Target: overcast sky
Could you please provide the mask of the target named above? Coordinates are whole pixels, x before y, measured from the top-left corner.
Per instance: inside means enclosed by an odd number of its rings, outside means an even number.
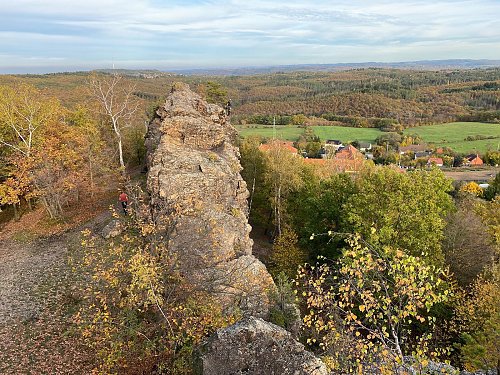
[[[0,73],[63,71],[109,68],[148,68],[167,70],[174,68],[255,66],[290,64],[358,62],[376,61],[385,62],[462,58],[481,59],[500,59],[500,0],[451,1],[447,0],[329,0],[300,1],[252,0],[210,1],[196,0],[0,0]]]

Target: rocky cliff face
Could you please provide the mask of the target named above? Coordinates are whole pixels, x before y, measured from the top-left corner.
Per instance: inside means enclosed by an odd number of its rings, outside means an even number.
[[[150,215],[158,227],[164,227],[164,235],[173,256],[177,257],[181,273],[194,285],[213,294],[227,311],[239,307],[245,315],[265,316],[268,308],[268,291],[274,284],[264,265],[252,255],[252,241],[249,237],[250,227],[247,220],[247,203],[248,191],[240,173],[239,152],[235,145],[236,131],[227,120],[224,110],[217,105],[209,104],[183,84],[177,83],[173,87],[165,103],[157,110],[155,118],[150,122],[146,139],[148,154],[147,190],[150,195]]]

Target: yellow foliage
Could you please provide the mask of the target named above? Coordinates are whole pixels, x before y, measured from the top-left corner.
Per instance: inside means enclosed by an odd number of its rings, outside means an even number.
[[[276,272],[274,273],[284,272],[289,278],[294,278],[297,271],[298,266],[303,264],[307,258],[305,252],[298,247],[298,237],[296,233],[289,229],[284,229],[281,235],[277,237],[274,243],[271,257],[271,261],[274,265]]]
[[[445,286],[444,282],[445,274],[436,267],[425,263],[418,258],[398,249],[394,250],[389,247],[377,249],[362,241],[358,234],[345,237],[349,247],[332,267],[322,259],[314,266],[307,265],[299,269],[296,284],[306,297],[304,302],[308,311],[304,318],[304,324],[310,328],[310,335],[316,339],[328,357],[333,369],[340,368],[344,370],[357,371],[353,366],[354,361],[365,364],[379,363],[381,373],[390,373],[397,367],[402,365],[404,356],[411,355],[421,363],[428,358],[435,358],[447,349],[441,349],[440,353],[429,350],[432,334],[418,334],[411,331],[413,321],[417,320],[421,323],[426,324],[431,332],[435,321],[423,315],[424,311],[428,311],[436,304],[446,301],[451,293],[444,293]]]
[[[474,195],[478,197],[480,197],[483,195],[483,191],[481,187],[475,182],[472,181],[464,185],[460,188],[460,192],[468,193]]]
[[[95,369],[96,373],[135,373],[134,367],[143,372],[153,371],[152,366],[168,369],[170,374],[188,374],[193,346],[216,329],[232,323],[238,318],[237,314],[224,314],[218,304],[208,295],[196,291],[177,274],[174,257],[170,255],[155,226],[151,223],[143,223],[133,217],[123,224],[125,231],[119,239],[108,242],[93,236],[87,231],[82,232],[83,258],[78,264],[80,271],[89,276],[81,291],[83,298],[82,307],[74,317],[83,339],[95,350],[100,360],[100,367]]]

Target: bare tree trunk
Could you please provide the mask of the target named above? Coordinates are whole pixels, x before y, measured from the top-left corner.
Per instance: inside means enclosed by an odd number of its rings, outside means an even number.
[[[396,348],[396,350],[401,359],[403,359],[403,353],[400,345],[399,338],[393,326],[391,329],[392,336],[393,336]]]
[[[59,196],[56,200],[57,213],[57,217],[60,218],[63,216],[63,210],[60,200]]]
[[[90,195],[93,199],[94,195],[94,188],[95,190],[94,179],[93,167],[92,158],[92,150],[89,146],[88,153],[88,165],[90,180]]]
[[[252,207],[253,198],[255,189],[256,179],[255,174],[254,176],[252,186],[249,202],[249,208],[248,215],[250,218],[250,215]]]
[[[121,136],[117,131],[118,139],[119,157],[120,163],[120,167],[121,167],[123,172],[121,173],[125,173],[125,166],[123,156],[123,149]]]
[[[42,196],[42,202],[46,209],[49,214],[50,218],[53,219],[55,218],[55,215],[53,211],[48,202],[46,197]]]
[[[15,202],[13,205],[14,214],[14,218],[16,221],[20,219],[20,217],[19,212],[17,208],[17,204]]]

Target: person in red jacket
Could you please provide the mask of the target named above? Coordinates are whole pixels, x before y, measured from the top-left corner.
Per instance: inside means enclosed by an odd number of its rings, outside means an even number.
[[[121,203],[123,210],[124,214],[127,215],[128,215],[127,207],[128,205],[128,197],[126,193],[125,192],[121,192],[121,193],[119,196],[119,202]]]

